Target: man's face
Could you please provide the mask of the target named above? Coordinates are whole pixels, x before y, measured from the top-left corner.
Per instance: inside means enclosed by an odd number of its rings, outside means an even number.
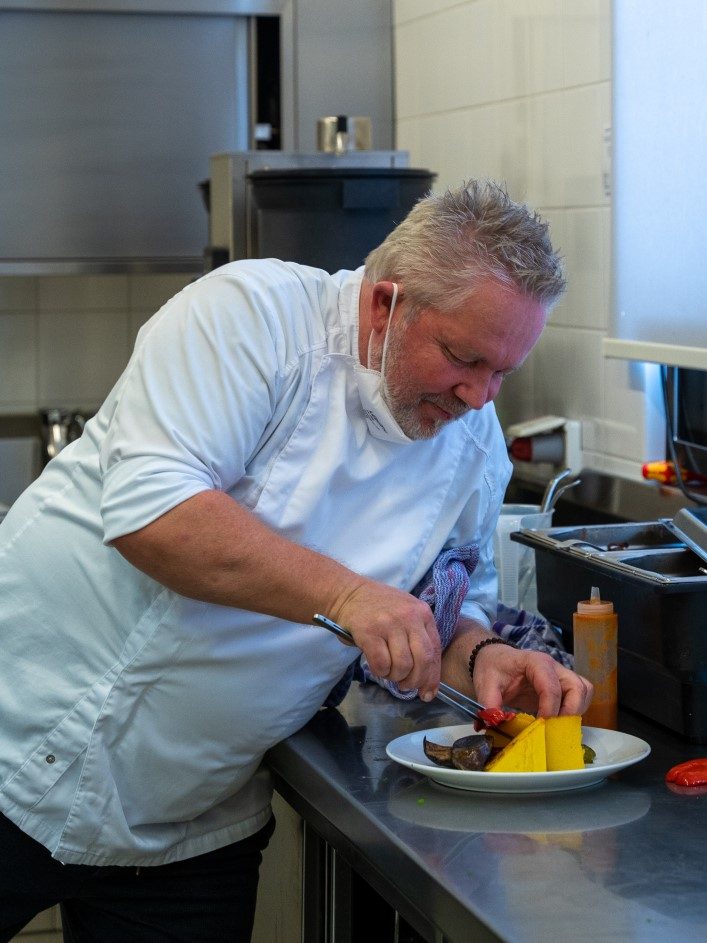
[[[386,356],[385,375],[390,410],[405,434],[414,439],[426,439],[434,436],[449,422],[474,409],[480,409],[497,395],[504,377],[521,365],[538,339],[546,322],[547,306],[531,299],[515,289],[488,277],[481,282],[471,299],[452,313],[425,308],[409,324],[403,319],[404,291],[387,329],[391,332]]]

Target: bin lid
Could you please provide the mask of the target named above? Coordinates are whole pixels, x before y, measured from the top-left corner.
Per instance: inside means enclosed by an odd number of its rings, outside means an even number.
[[[675,534],[707,563],[707,506],[698,508],[682,508],[671,521],[666,521],[666,526]]]
[[[438,175],[426,169],[416,168],[368,167],[322,167],[315,168],[258,169],[247,174],[247,178],[257,182],[317,179],[326,178],[330,179],[365,178],[392,178],[409,179],[422,178],[433,179]]]

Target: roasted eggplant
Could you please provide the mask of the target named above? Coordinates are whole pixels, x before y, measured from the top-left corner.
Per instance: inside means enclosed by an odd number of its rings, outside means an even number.
[[[438,765],[453,768],[452,759],[452,746],[439,744],[429,740],[425,737],[423,740],[423,748],[426,756],[431,760]]]
[[[478,771],[483,769],[490,756],[493,742],[491,737],[483,734],[477,734],[458,739],[451,745],[438,744],[425,738],[423,740],[423,748],[426,756],[438,765],[446,767],[469,771]]]
[[[451,757],[453,767],[461,770],[474,771],[482,770],[489,759],[492,750],[493,742],[492,738],[484,734],[477,734],[458,739],[452,744]]]

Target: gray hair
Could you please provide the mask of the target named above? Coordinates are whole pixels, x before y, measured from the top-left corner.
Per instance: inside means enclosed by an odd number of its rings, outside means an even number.
[[[439,195],[430,194],[419,201],[408,215],[365,260],[365,276],[371,283],[383,280],[400,281],[404,287],[411,315],[423,308],[429,307],[451,311],[465,303],[480,279],[489,276],[518,289],[540,303],[551,305],[560,297],[566,286],[561,259],[551,245],[548,223],[524,204],[514,202],[503,187],[491,181],[472,181]]]

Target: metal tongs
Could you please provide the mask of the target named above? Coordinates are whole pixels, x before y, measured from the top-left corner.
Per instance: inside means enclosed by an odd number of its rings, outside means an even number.
[[[479,720],[481,724],[485,726],[482,718],[479,717],[479,712],[485,710],[483,705],[452,687],[440,681],[438,688],[437,699],[446,705],[457,709],[466,715]],[[325,628],[334,634],[345,644],[355,646],[356,644],[350,632],[337,623],[325,616],[317,613],[312,618],[313,624]],[[498,729],[498,732],[511,739],[509,735]]]

